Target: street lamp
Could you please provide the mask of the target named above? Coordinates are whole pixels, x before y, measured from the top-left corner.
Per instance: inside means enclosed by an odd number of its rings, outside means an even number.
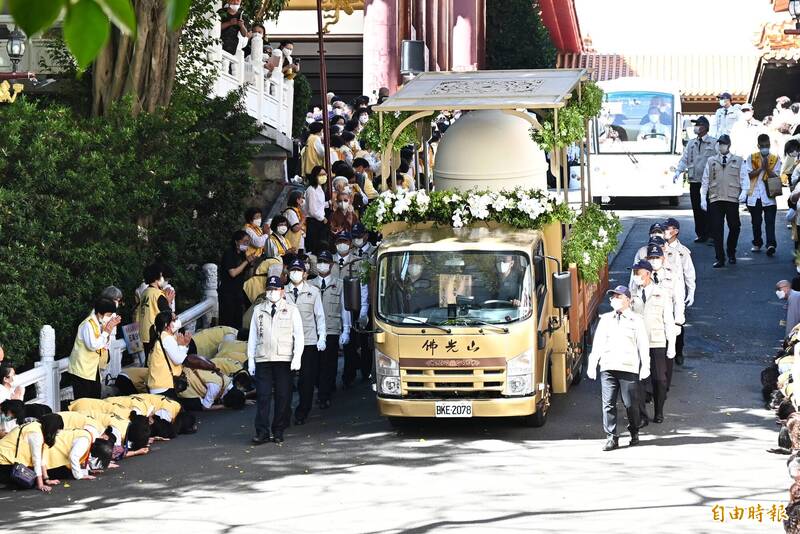
[[[12,72],[17,72],[17,66],[24,54],[26,49],[25,36],[16,26],[15,28],[11,33],[6,44],[6,50],[12,63]]]
[[[788,8],[791,16],[797,21],[800,16],[800,0],[790,0],[789,3]]]

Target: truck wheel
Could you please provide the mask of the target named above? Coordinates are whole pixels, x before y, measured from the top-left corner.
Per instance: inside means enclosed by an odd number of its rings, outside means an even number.
[[[531,415],[522,417],[523,426],[538,428],[545,425],[549,411],[550,397],[550,386],[549,383],[546,387],[544,399],[537,404],[537,408],[535,413]]]
[[[582,380],[587,365],[588,357],[588,351],[590,336],[588,327],[583,336],[581,346],[581,353],[579,365],[573,375],[572,385],[577,386]]]
[[[672,207],[676,207],[679,205],[680,201],[680,197],[679,196],[675,196],[673,197],[669,197],[669,205]]]

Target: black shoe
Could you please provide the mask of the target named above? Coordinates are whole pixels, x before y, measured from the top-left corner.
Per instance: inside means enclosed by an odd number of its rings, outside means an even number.
[[[709,239],[706,237],[698,237],[693,241],[696,243],[703,243],[707,241]]]
[[[320,401],[319,406],[320,409],[322,410],[329,409],[331,406],[331,402],[330,400],[326,400],[324,401]]]
[[[267,435],[256,435],[256,436],[252,438],[251,442],[255,445],[260,445],[266,443],[270,441],[270,437]]]
[[[665,420],[664,419],[663,415],[658,415],[653,418],[653,422],[656,423],[660,424],[661,423]]]
[[[307,419],[303,418],[295,417],[294,422],[295,425],[297,426],[301,426],[305,424],[306,420]]]
[[[776,247],[774,246],[768,246],[766,250],[766,255],[770,257],[774,256],[776,251]]]
[[[284,436],[281,434],[277,434],[273,436],[272,441],[273,442],[277,444],[280,444],[284,442]]]
[[[603,451],[610,451],[618,448],[618,438],[614,437],[609,437],[606,442],[603,448]]]
[[[714,268],[721,268],[725,266],[725,262],[723,261],[718,260],[714,262],[712,266]]]
[[[649,425],[650,420],[649,417],[643,414],[641,417],[639,427],[637,428],[641,429]]]
[[[737,260],[735,256],[730,256],[728,260],[728,263],[734,265],[737,263]]]
[[[675,364],[681,366],[684,364],[684,356],[681,354],[675,356],[674,361]]]
[[[636,434],[631,434],[631,440],[630,438],[629,446],[634,446],[638,445],[640,441],[639,438],[638,433]]]

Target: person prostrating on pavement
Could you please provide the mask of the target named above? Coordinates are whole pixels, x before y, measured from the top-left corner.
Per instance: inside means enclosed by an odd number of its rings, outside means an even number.
[[[303,261],[296,259],[289,266],[289,283],[286,289],[286,300],[297,307],[301,316],[304,335],[304,346],[298,386],[299,392],[299,403],[295,411],[294,420],[296,425],[304,424],[312,407],[314,390],[319,378],[320,354],[326,350],[326,338],[327,334],[325,314],[321,296],[319,289],[305,280],[306,272],[306,267]]]
[[[741,226],[739,214],[739,202],[745,200],[742,194],[741,173],[744,162],[742,158],[730,153],[731,140],[728,135],[721,135],[718,141],[718,153],[708,159],[702,178],[701,189],[701,208],[709,214],[710,234],[714,241],[716,260],[712,267],[719,268],[724,266],[726,259],[723,244],[725,219],[729,229],[726,249],[729,263],[736,264],[736,250]]]
[[[300,371],[304,346],[304,336],[302,320],[298,307],[284,299],[283,284],[279,276],[269,276],[266,287],[266,300],[255,307],[250,324],[247,352],[249,373],[255,378],[256,398],[255,436],[252,441],[256,444],[261,444],[271,440],[277,443],[283,442],[285,429],[289,426],[292,392],[291,371]],[[270,430],[270,414],[273,392],[275,397],[274,415]]]
[[[646,380],[650,375],[649,340],[644,320],[630,309],[631,295],[627,287],[618,286],[608,291],[612,311],[600,316],[593,342],[592,351],[589,357],[587,375],[592,380],[597,379],[597,367],[600,366],[601,376],[603,408],[603,426],[607,436],[607,440],[603,450],[608,451],[618,448],[617,411],[616,403],[620,393],[627,413],[628,427],[631,437],[630,446],[638,445],[639,441],[640,411],[640,380]]]

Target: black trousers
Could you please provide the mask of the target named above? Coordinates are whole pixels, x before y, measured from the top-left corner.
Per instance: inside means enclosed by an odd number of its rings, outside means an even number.
[[[72,374],[69,374],[75,400],[83,398],[89,398],[100,399],[102,390],[99,372],[98,370],[95,380],[87,380]]]
[[[666,398],[669,380],[672,372],[673,360],[666,357],[667,348],[650,348],[651,370],[650,382],[652,386],[653,393],[654,413],[655,417],[663,416],[663,409]]]
[[[339,348],[339,335],[326,335],[326,350],[320,353],[319,360],[318,389],[318,396],[320,401],[329,401],[331,398],[335,389],[338,366]]]
[[[271,430],[273,435],[282,435],[284,431],[289,425],[289,419],[291,404],[292,386],[290,366],[290,362],[264,362],[256,364],[255,380],[256,394],[256,409],[255,426],[256,434],[260,436],[270,436],[270,412],[272,405],[273,393],[275,401]]]
[[[295,417],[298,419],[306,419],[312,408],[314,390],[319,378],[320,368],[320,354],[315,345],[305,345],[302,355],[298,386],[299,396],[299,403],[295,410]]]
[[[617,422],[617,400],[621,393],[623,403],[626,409],[628,424],[628,430],[633,434],[638,433],[640,422],[640,387],[638,374],[620,371],[602,371],[601,376],[601,381],[603,408],[603,427],[608,437],[618,437]]]
[[[311,217],[307,217],[306,221],[307,227],[306,231],[305,244],[306,251],[315,254],[319,254],[323,249],[323,242],[328,233],[328,227],[323,223]]]
[[[709,215],[711,231],[711,236],[714,240],[716,259],[719,261],[724,262],[726,258],[725,253],[726,251],[729,258],[735,258],[738,241],[740,233],[741,225],[739,214],[739,205],[737,202],[725,201],[715,201],[709,205]],[[729,231],[725,249],[723,249],[724,227],[726,219]]]
[[[234,289],[230,291],[227,290],[219,292],[219,326],[229,326],[241,331],[242,327],[242,318],[246,310],[245,303],[245,296],[243,292],[239,290]]]
[[[700,196],[701,183],[690,182],[690,196],[694,219],[695,231],[698,238],[704,239],[709,237],[708,216],[701,208],[701,194]]]
[[[751,215],[751,220],[753,236],[752,242],[754,246],[761,247],[764,243],[762,236],[762,219],[765,226],[767,247],[777,247],[775,232],[775,226],[777,210],[777,205],[767,206],[762,206],[762,200],[758,199],[755,206],[748,206],[748,210]]]

